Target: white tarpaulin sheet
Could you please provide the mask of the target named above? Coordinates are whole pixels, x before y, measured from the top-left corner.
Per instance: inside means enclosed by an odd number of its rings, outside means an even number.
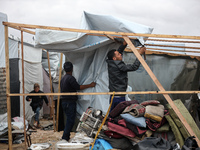
[[[42,50],[38,48],[34,48],[33,46],[24,43],[23,49],[24,53],[24,79],[25,93],[28,93],[32,91],[33,89],[34,83],[39,83],[41,91],[42,89],[43,91],[43,76],[41,58],[42,60]],[[27,120],[31,119],[30,118],[34,113],[31,108],[30,103],[31,102],[25,101],[25,115]],[[22,62],[21,55],[18,57],[20,58],[19,65],[19,70],[20,86],[20,93],[23,93],[22,86]],[[21,95],[20,100],[20,116],[24,115],[23,114],[23,98]],[[20,55],[21,53],[21,44],[19,44],[19,45]],[[42,110],[41,113],[42,115]]]
[[[107,52],[111,49],[119,47],[119,44],[113,43],[114,42],[106,37],[89,36],[84,33],[77,33],[58,31],[36,29],[36,47],[44,48],[50,51],[56,51],[63,52],[65,55],[67,60],[71,61],[74,65],[74,71],[73,73],[79,84],[88,84],[94,80],[97,84],[95,88],[90,88],[83,91],[86,92],[108,92],[108,76],[106,58],[107,60]],[[81,29],[95,30],[108,31],[123,32],[142,33],[146,33],[150,34],[153,29],[149,27],[131,22],[110,16],[95,15],[84,12],[81,24]],[[88,105],[89,106],[100,109],[105,112],[107,111],[109,104],[109,95],[87,95],[83,96],[79,96],[77,112],[80,114],[87,109]],[[138,37],[139,41],[143,44],[144,42],[142,38]],[[140,43],[136,41],[134,45],[139,45]]]
[[[6,67],[5,66],[5,40],[4,29],[4,25],[2,23],[3,21],[7,21],[7,15],[0,12],[0,68]]]

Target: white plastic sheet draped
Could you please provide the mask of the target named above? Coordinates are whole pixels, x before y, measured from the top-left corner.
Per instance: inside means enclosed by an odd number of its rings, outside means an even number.
[[[7,21],[7,15],[0,12],[0,67],[3,68],[4,67],[5,69],[5,40],[4,29],[4,25],[2,23],[3,21]]]
[[[108,76],[106,58],[107,60],[107,52],[111,49],[119,47],[119,44],[113,43],[114,42],[106,37],[90,36],[83,33],[76,33],[60,31],[46,30],[36,29],[36,47],[44,48],[50,51],[63,52],[65,55],[67,60],[71,61],[74,65],[74,70],[73,74],[77,80],[79,84],[88,84],[93,81],[97,83],[96,87],[92,88],[85,89],[84,92],[108,92]],[[84,12],[81,24],[81,29],[95,30],[108,31],[122,32],[143,33],[151,33],[153,29],[149,27],[131,22],[110,16],[95,15]],[[104,112],[106,112],[108,108],[109,104],[109,95],[97,95],[93,96],[89,95],[79,96],[77,112],[80,114],[87,109],[88,106],[94,107],[96,109],[100,109]],[[143,44],[144,42],[142,38],[138,37],[139,41]],[[140,44],[138,41],[136,45]]]
[[[24,79],[25,93],[28,93],[33,90],[34,83],[39,83],[41,91],[42,89],[43,91],[43,76],[41,58],[42,60],[42,50],[38,48],[35,48],[30,45],[25,45],[25,42],[23,47],[24,53]],[[20,86],[20,93],[23,93],[22,86],[22,68],[21,49],[21,44],[19,44],[20,55],[19,58],[20,58],[19,65],[19,70]],[[30,102],[26,101],[25,102],[25,115],[27,120],[31,119],[30,118],[34,113],[31,108],[30,106]],[[21,95],[20,100],[20,116],[24,115],[23,114],[23,98]],[[41,110],[41,114],[43,114],[42,112]]]

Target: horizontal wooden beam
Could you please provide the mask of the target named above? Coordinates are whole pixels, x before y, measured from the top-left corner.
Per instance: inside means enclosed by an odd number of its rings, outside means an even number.
[[[147,41],[152,41],[165,42],[170,42],[183,43],[198,43],[196,44],[200,43],[200,41],[190,41],[186,40],[188,41],[184,40],[167,40],[161,39],[157,39],[147,38],[149,39],[146,38]]]
[[[165,49],[151,48],[147,47],[147,50],[157,50],[168,51],[179,52],[183,52],[196,53],[200,53],[200,51],[195,51],[181,50],[175,50],[169,49]]]
[[[161,52],[157,50],[168,51],[172,52],[170,51],[175,52],[182,52],[187,53],[185,52],[194,53],[200,53],[200,51],[190,51],[184,50],[186,51],[182,50],[178,50],[166,49],[150,48],[148,47],[147,46],[146,51],[159,52]],[[132,52],[132,50],[131,50],[127,48],[126,47],[125,52]],[[136,49],[139,50],[139,48]],[[156,50],[154,51],[151,50]]]
[[[15,26],[23,28],[36,29],[36,28],[41,29],[57,30],[62,31],[77,32],[93,34],[101,34],[105,36],[106,35],[116,35],[127,36],[146,37],[163,38],[167,38],[184,39],[193,39],[200,40],[200,36],[193,36],[177,35],[172,35],[156,34],[151,34],[135,33],[118,32],[108,31],[101,31],[93,30],[77,29],[69,28],[55,27],[49,26],[35,25],[25,24],[15,23],[7,22],[3,22],[3,25],[12,26],[12,27]]]
[[[196,44],[200,43],[200,41],[196,40],[197,41],[193,41],[189,40],[190,41],[186,40],[173,40],[159,39],[145,38],[144,39],[144,40],[151,41],[165,42],[169,42],[184,43],[196,43]],[[96,36],[103,36],[105,35],[95,34],[91,34],[87,33],[87,35]],[[121,38],[121,36],[111,36],[114,38]],[[138,39],[135,37],[128,37],[131,39]]]
[[[155,46],[162,47],[167,47],[180,48],[194,49],[200,49],[199,47],[190,47],[182,46],[168,45],[152,44],[144,44],[147,46],[153,46],[157,47]]]
[[[36,95],[41,96],[45,96],[43,95],[49,96],[54,95],[52,96],[65,95],[112,95],[113,93],[114,92],[94,92],[88,93],[78,92],[74,92],[72,93],[36,93],[38,94],[30,93],[23,93],[25,94],[20,93],[16,93],[8,94],[8,96],[34,96]],[[135,92],[137,91],[133,91],[131,92],[115,92],[115,94],[119,95],[130,94],[195,94],[200,93],[200,91],[139,91]]]
[[[21,28],[17,26],[9,26],[12,28],[22,31],[27,32],[27,33],[35,35],[35,32],[22,28]]]

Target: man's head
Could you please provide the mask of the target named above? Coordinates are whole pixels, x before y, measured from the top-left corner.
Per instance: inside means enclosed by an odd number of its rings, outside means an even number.
[[[40,90],[40,86],[37,82],[36,84],[35,82],[34,87],[35,92],[38,92]]]
[[[67,61],[68,62],[65,62],[63,67],[66,73],[67,72],[72,72],[73,70],[73,64],[71,62]]]
[[[117,60],[122,61],[122,56],[117,50],[113,49],[109,51],[107,55],[107,56],[109,60]]]

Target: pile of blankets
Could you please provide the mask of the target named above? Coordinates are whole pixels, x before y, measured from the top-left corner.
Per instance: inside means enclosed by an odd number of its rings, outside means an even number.
[[[165,120],[164,115],[168,112],[164,110],[164,106],[160,104],[160,102],[156,100],[153,100],[145,101],[139,104],[137,100],[132,100],[134,101],[125,101],[120,103],[111,111],[109,115],[110,117],[108,121],[107,120],[107,125],[109,130],[131,138],[135,138],[136,136],[140,137],[149,129],[153,131],[154,131],[166,123],[166,118]]]
[[[127,139],[133,143],[137,143],[142,140],[146,137],[150,137],[154,131],[155,131],[164,126],[165,128],[164,130],[168,131],[169,130],[169,126],[167,121],[165,117],[164,117],[168,112],[160,102],[156,100],[151,100],[140,103],[139,104],[137,100],[134,100],[130,101],[125,101],[118,104],[110,113],[105,125],[107,128],[102,131],[100,135],[101,136],[105,139],[110,142],[109,140],[118,139],[118,141],[123,138]],[[118,148],[124,149],[128,148],[116,147],[117,146],[111,144],[113,147]],[[120,146],[124,145],[122,141]],[[129,146],[131,146],[130,143]]]

